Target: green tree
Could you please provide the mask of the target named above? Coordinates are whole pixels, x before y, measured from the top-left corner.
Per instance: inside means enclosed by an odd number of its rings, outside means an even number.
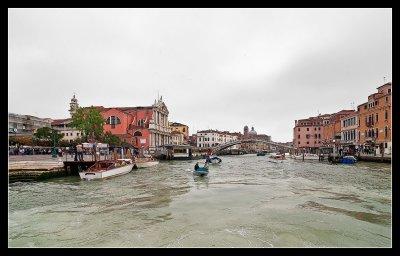
[[[103,137],[103,142],[109,144],[111,146],[119,146],[121,145],[121,141],[119,137],[115,135],[114,135],[110,132],[109,131],[105,133]]]
[[[35,144],[53,144],[54,141],[56,145],[58,145],[60,141],[64,136],[64,135],[59,133],[58,131],[53,129],[49,127],[44,127],[37,129],[33,137]]]
[[[88,108],[78,108],[72,117],[72,126],[76,128],[81,131],[83,136],[85,140],[91,139],[92,140],[98,140],[102,139],[103,135],[103,125],[105,122],[100,112],[94,107],[90,107]]]

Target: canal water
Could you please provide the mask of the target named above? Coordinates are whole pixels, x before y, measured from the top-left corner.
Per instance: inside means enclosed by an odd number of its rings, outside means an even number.
[[[192,170],[196,161],[181,161],[163,162],[152,168],[135,170],[126,175],[102,181],[82,181],[77,177],[58,178],[36,183],[12,183],[9,188],[9,247],[16,247],[391,247],[391,232],[391,165],[378,163],[358,163],[353,166],[337,165],[315,162],[303,162],[289,159],[282,162],[273,162],[266,156],[244,155],[240,156],[224,156],[221,165],[211,166],[208,178],[193,177]]]

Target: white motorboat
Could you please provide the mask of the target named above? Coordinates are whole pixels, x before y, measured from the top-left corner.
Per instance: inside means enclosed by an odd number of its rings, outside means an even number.
[[[106,160],[97,162],[86,170],[79,173],[81,179],[86,180],[103,179],[122,175],[126,174],[132,171],[133,166],[134,166],[131,159],[119,159],[115,161]]]
[[[304,160],[319,160],[319,156],[317,154],[313,154],[307,153],[305,154],[304,155]],[[292,155],[292,158],[298,160],[303,160],[303,155],[301,154],[299,155]]]

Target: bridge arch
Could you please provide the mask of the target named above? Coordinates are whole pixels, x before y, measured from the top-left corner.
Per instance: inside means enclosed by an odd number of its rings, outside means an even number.
[[[241,139],[243,140],[238,140],[232,141],[222,144],[217,145],[216,147],[211,148],[212,152],[212,153],[216,153],[232,146],[244,143],[265,143],[265,144],[277,147],[293,150],[294,148],[290,146],[283,145],[275,142],[257,139]]]

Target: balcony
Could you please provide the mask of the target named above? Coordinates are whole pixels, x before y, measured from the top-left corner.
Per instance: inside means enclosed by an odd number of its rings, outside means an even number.
[[[367,121],[366,124],[367,127],[373,127],[374,126],[374,122]]]

